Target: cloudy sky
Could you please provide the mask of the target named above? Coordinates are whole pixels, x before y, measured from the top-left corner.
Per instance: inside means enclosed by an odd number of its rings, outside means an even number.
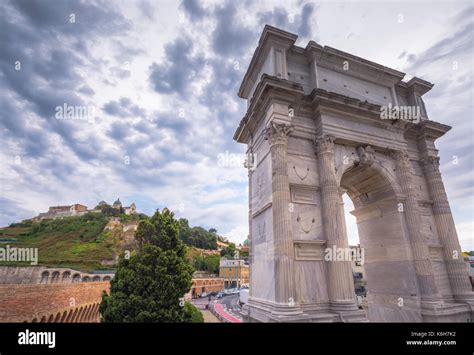
[[[441,152],[441,166],[463,249],[473,249],[474,216],[473,189],[473,39],[474,9],[471,2],[451,1],[368,2],[242,1],[133,1],[5,0],[0,5],[0,67],[1,167],[0,226],[31,217],[53,205],[79,203],[92,207],[100,200],[113,201],[119,196],[125,205],[135,201],[139,210],[146,213],[168,206],[195,225],[215,228],[235,242],[242,242],[247,236],[247,172],[235,158],[241,156],[245,148],[232,140],[234,131],[245,111],[245,103],[237,97],[237,91],[264,25],[271,24],[299,35],[298,44],[304,47],[310,39],[405,72],[408,80],[413,74],[436,84],[425,100],[431,119],[453,126],[452,131],[437,142]],[[57,119],[57,106],[86,107],[89,111],[85,119]],[[351,243],[355,241],[355,221],[348,216]]]

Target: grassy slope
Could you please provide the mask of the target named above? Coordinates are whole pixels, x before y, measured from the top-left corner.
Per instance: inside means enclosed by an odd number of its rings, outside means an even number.
[[[103,232],[104,228],[107,223],[107,217],[99,214],[76,217],[69,217],[52,221],[44,221],[40,223],[32,223],[20,224],[0,229],[0,238],[13,238],[17,241],[2,242],[1,246],[38,248],[39,265],[59,267],[69,267],[85,271],[103,268],[100,263],[102,259],[111,259],[115,248],[111,232]],[[30,263],[17,263],[16,265],[26,266]],[[2,265],[13,265],[10,261]]]
[[[112,231],[103,231],[109,218],[101,214],[89,214],[81,217],[69,217],[48,221],[19,223],[9,227],[0,228],[0,240],[6,240],[0,243],[0,247],[12,246],[19,247],[38,248],[38,265],[53,267],[66,267],[89,272],[96,269],[111,269],[101,265],[101,260],[112,260],[114,252],[119,253],[123,248],[121,239],[127,232],[123,233],[119,232],[120,236]],[[187,258],[191,263],[194,258],[202,254],[202,250],[192,246],[187,247]],[[29,263],[0,262],[0,265],[8,265],[29,266]],[[129,221],[131,216],[121,216],[122,222]]]

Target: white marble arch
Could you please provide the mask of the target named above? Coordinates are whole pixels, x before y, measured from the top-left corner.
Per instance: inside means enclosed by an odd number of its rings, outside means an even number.
[[[247,102],[247,110],[234,135],[234,140],[247,145],[248,152],[257,152],[259,162],[255,171],[249,171],[250,274],[251,278],[249,301],[244,310],[244,320],[284,322],[303,321],[344,322],[373,320],[380,321],[465,321],[474,319],[474,296],[463,260],[452,256],[462,254],[439,166],[439,159],[435,141],[450,130],[449,126],[430,120],[424,107],[422,97],[434,85],[416,76],[404,82],[405,73],[311,41],[305,48],[296,45],[297,35],[266,25],[239,90],[239,96]],[[359,230],[366,252],[370,297],[368,314],[358,308],[355,300],[353,276],[350,262],[325,260],[322,256],[325,248],[348,248],[342,201],[344,187],[353,201]],[[381,114],[384,105],[416,105],[423,113],[414,121],[385,119]],[[345,61],[350,62],[350,70],[343,70],[341,64]]]
[[[370,168],[374,170],[378,173],[387,181],[394,191],[394,195],[398,197],[402,197],[403,195],[399,184],[396,176],[393,171],[393,164],[389,167],[386,166],[389,164],[382,164],[379,159],[375,159],[373,163]],[[345,164],[341,162],[338,163],[338,159],[336,157],[336,166],[340,167],[337,171],[336,176],[337,182],[341,187],[341,181],[343,176],[347,171],[356,167],[359,163],[359,156],[350,160],[348,164]],[[337,144],[335,148],[337,150]]]

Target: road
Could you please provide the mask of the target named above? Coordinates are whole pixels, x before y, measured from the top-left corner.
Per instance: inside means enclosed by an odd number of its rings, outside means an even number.
[[[209,303],[209,298],[207,297],[203,298],[192,299],[191,302],[194,305],[199,309],[203,310],[206,309],[206,305],[210,304]],[[213,303],[216,299],[217,301],[217,297],[212,297],[210,302]]]
[[[221,304],[223,308],[227,313],[241,321],[242,321],[241,308],[238,302],[239,300],[239,294],[233,295],[228,295],[221,298],[220,299],[216,297],[212,297],[210,303],[217,303]],[[199,309],[203,311],[206,310],[206,307],[209,303],[209,298],[208,297],[204,298],[193,299],[191,302]]]
[[[225,296],[220,299],[216,301],[221,304],[227,312],[238,319],[242,320],[241,309],[241,308],[238,302],[239,298],[238,294],[234,295],[231,295]]]

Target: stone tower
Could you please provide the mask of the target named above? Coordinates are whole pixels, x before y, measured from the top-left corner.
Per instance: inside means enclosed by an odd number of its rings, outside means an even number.
[[[356,321],[467,321],[473,317],[474,298],[440,172],[435,140],[445,134],[451,127],[429,120],[422,98],[434,85],[415,77],[405,83],[403,73],[312,41],[304,48],[295,45],[296,35],[266,25],[239,91],[239,96],[248,101],[247,111],[235,133],[234,139],[248,146],[250,254],[250,295],[244,318],[249,321],[321,321],[325,322]],[[342,196],[346,192],[354,204],[361,246],[364,250],[368,293],[368,309],[359,309],[356,303],[351,266],[348,260],[325,260],[327,249],[344,249],[348,247]]]

